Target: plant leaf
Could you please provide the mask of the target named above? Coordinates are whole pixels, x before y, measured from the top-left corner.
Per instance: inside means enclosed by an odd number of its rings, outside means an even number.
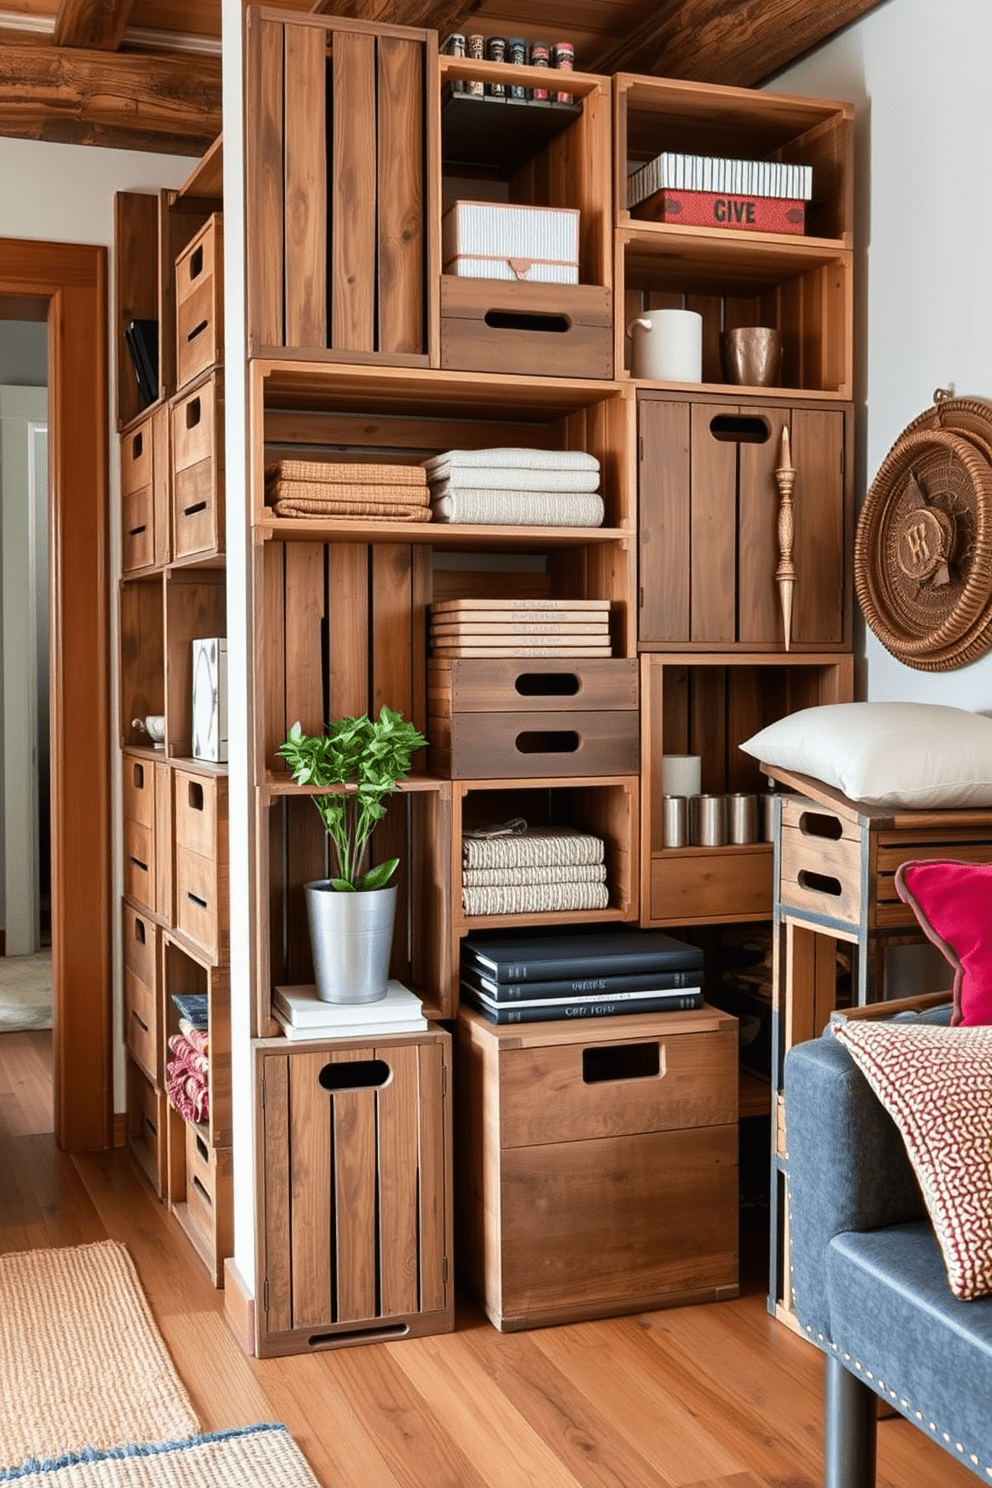
[[[398,857],[381,863],[370,870],[357,881],[355,887],[361,890],[373,890],[383,887],[388,881],[395,871],[399,862]]]

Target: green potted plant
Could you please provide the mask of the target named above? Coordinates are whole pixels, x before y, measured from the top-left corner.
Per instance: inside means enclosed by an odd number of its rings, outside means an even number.
[[[327,791],[312,797],[329,836],[335,872],[330,878],[305,884],[317,995],[326,1002],[359,1003],[377,1001],[386,995],[397,894],[396,883],[390,883],[400,860],[393,858],[366,868],[369,841],[376,825],[386,814],[385,798],[408,776],[412,754],[427,743],[421,733],[398,712],[383,705],[376,720],[360,715],[331,723],[324,735],[309,736],[296,721],[278,752],[289,767],[294,783]]]

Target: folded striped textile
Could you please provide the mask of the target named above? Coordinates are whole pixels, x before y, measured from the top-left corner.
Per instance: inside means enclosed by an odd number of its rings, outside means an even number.
[[[604,523],[605,509],[601,496],[590,493],[517,492],[498,490],[461,489],[455,494],[449,494],[432,502],[432,511],[436,521],[470,524],[589,527],[598,527]]]
[[[166,1068],[166,1091],[171,1104],[184,1119],[200,1123],[209,1118],[209,1082],[204,1076],[193,1073],[184,1066],[175,1062],[168,1062]]]
[[[209,1039],[207,1030],[199,1025],[195,1025],[185,1018],[180,1018],[179,1031],[186,1039],[193,1049],[204,1055],[209,1053]]]
[[[606,867],[604,863],[570,864],[537,865],[518,867],[504,866],[485,868],[465,868],[462,873],[462,883],[464,888],[525,886],[564,882],[573,883],[597,883],[606,881]]]
[[[383,503],[392,506],[428,506],[430,498],[427,487],[393,486],[386,484],[279,480],[267,488],[276,501],[283,500],[299,501],[306,500],[335,503]]]
[[[560,881],[556,883],[517,886],[462,888],[462,906],[464,913],[472,915],[498,915],[597,909],[609,907],[609,891],[606,883],[572,883]]]
[[[463,836],[462,849],[463,869],[479,868],[557,866],[602,863],[605,857],[605,844],[601,838],[569,828],[556,826],[532,828],[499,836],[481,837]]]
[[[194,1046],[182,1033],[170,1036],[168,1040],[168,1047],[175,1056],[175,1062],[190,1072],[205,1076],[209,1074],[210,1063],[208,1055]]]
[[[266,469],[266,483],[280,480],[328,483],[387,485],[422,487],[428,482],[423,465],[413,465],[340,461],[310,461],[286,459]]]
[[[276,501],[273,508],[277,516],[289,518],[323,516],[343,519],[368,517],[395,521],[426,522],[431,520],[431,510],[427,505],[362,499],[335,501],[326,499],[304,498],[293,497]]]
[[[545,471],[556,470],[599,470],[599,460],[585,451],[567,451],[512,447],[481,449],[453,449],[424,461],[423,466],[429,479],[446,478],[449,473],[461,470],[504,468]]]
[[[465,486],[477,489],[497,489],[531,491],[594,492],[599,489],[600,475],[598,469],[555,470],[519,469],[502,465],[498,461],[489,467],[473,467],[431,475],[429,482],[433,498],[449,494],[449,488],[458,489]]]

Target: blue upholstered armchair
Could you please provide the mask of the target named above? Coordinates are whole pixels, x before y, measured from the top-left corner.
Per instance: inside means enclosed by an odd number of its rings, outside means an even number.
[[[988,1483],[992,1478],[992,1297],[958,1301],[949,1290],[945,1266],[900,1134],[845,1047],[828,1032],[825,1036],[793,1047],[784,1061],[788,1159],[792,1305],[804,1332],[827,1356],[825,1419],[825,1488],[871,1488],[875,1480],[877,1395]],[[950,1007],[909,1016],[947,1022]]]

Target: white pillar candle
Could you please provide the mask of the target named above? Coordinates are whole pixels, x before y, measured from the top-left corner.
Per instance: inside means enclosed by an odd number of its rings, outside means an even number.
[[[701,794],[701,757],[688,755],[665,755],[662,759],[662,793],[666,795],[689,796]]]

